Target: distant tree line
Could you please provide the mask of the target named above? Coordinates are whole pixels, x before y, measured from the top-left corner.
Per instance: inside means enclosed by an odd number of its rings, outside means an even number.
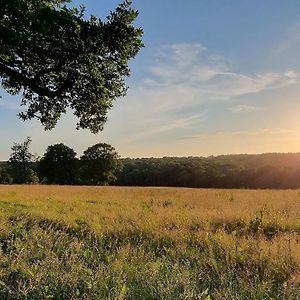
[[[295,154],[269,153],[270,154],[247,155],[227,155],[206,157],[184,157],[180,158],[176,157],[152,158],[134,159],[127,158],[122,160],[123,166],[116,183],[117,185],[134,186],[158,186],[181,187],[208,188],[278,188],[286,189],[289,188],[300,188],[300,153]]]
[[[120,171],[122,164],[116,151],[111,145],[103,143],[96,144],[88,148],[79,159],[76,156],[76,152],[71,148],[62,143],[49,146],[44,154],[41,158],[30,153],[29,147],[32,140],[28,137],[23,143],[15,143],[11,149],[10,159],[0,165],[0,183],[5,184],[9,184],[13,183],[18,184],[38,183],[53,184],[64,184],[68,185],[77,184],[81,184],[106,185],[116,180],[116,173]]]
[[[129,158],[121,159],[113,146],[103,143],[98,143],[86,149],[81,157],[77,159],[75,150],[61,143],[49,146],[42,157],[31,154],[29,150],[31,139],[27,138],[23,143],[13,145],[9,161],[0,163],[0,183],[5,184],[35,183],[52,184],[62,184],[71,185],[75,184],[94,185],[106,185],[111,184],[123,186],[156,186],[179,187],[208,188],[300,188],[300,153],[294,154],[288,154],[274,153],[254,155],[228,155],[204,157],[174,157],[133,159]]]

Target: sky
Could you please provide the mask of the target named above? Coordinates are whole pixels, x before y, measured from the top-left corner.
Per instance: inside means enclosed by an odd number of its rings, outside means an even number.
[[[20,110],[20,96],[11,96],[0,90],[2,97],[0,101],[0,160],[8,159],[13,142],[21,142],[29,135],[32,139],[31,152],[42,155],[50,144],[63,143],[73,148],[79,157],[84,150],[95,143],[104,142],[112,144],[122,157],[202,156],[243,153],[288,152],[300,152],[300,2],[296,0],[283,1],[279,0],[226,0],[133,0],[133,5],[140,13],[135,25],[143,28],[145,47],[130,64],[132,73],[127,82],[130,88],[126,97],[117,100],[108,115],[108,120],[103,131],[95,135],[86,130],[75,130],[76,120],[71,111],[63,116],[54,130],[45,132],[37,121],[22,121],[17,118],[17,114]],[[77,6],[83,3],[86,7],[86,16],[93,14],[103,19],[121,1],[109,0],[73,0],[70,5]]]

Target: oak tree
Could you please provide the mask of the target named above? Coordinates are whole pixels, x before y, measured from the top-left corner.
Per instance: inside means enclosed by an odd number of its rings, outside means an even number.
[[[86,19],[84,7],[76,8],[70,8],[65,0],[0,0],[0,77],[2,86],[9,94],[21,94],[22,99],[21,104],[25,108],[18,116],[24,120],[36,118],[40,120],[45,129],[51,129],[55,126],[61,115],[70,107],[78,119],[77,128],[86,128],[95,133],[103,129],[107,113],[112,106],[115,99],[126,94],[127,88],[124,79],[131,74],[128,65],[130,59],[134,58],[143,45],[141,38],[143,32],[141,28],[136,28],[133,24],[139,13],[131,7],[131,1],[126,0],[122,3],[103,20],[92,15]]]

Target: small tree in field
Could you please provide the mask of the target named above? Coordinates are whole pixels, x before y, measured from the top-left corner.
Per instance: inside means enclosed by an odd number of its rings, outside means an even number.
[[[52,145],[47,148],[46,152],[40,162],[39,171],[40,177],[46,179],[47,183],[58,184],[72,184],[76,183],[78,175],[78,162],[75,151],[62,143],[58,144]]]
[[[12,152],[9,161],[9,165],[13,179],[13,183],[38,183],[38,178],[35,169],[36,157],[30,153],[29,149],[31,142],[31,138],[27,137],[23,143],[14,143],[13,147],[11,148]]]
[[[99,143],[90,147],[86,150],[81,158],[81,178],[82,182],[87,184],[102,185],[106,185],[116,180],[116,172],[120,170],[122,165],[120,161],[118,160],[119,156],[114,147],[108,144],[104,143]]]

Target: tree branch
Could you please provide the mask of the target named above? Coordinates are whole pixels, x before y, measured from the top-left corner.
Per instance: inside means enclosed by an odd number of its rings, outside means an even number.
[[[3,73],[13,78],[25,86],[28,86],[31,90],[39,95],[44,96],[50,97],[52,98],[60,95],[63,91],[72,86],[73,81],[69,78],[66,79],[59,88],[54,91],[50,90],[47,88],[41,86],[37,83],[35,78],[33,79],[27,77],[15,70],[9,67],[2,62],[0,60],[0,73]]]
[[[62,60],[60,60],[60,61],[57,65],[53,67],[47,68],[41,70],[36,74],[34,78],[35,80],[46,74],[54,71],[58,71],[65,63],[66,60],[64,59]]]

